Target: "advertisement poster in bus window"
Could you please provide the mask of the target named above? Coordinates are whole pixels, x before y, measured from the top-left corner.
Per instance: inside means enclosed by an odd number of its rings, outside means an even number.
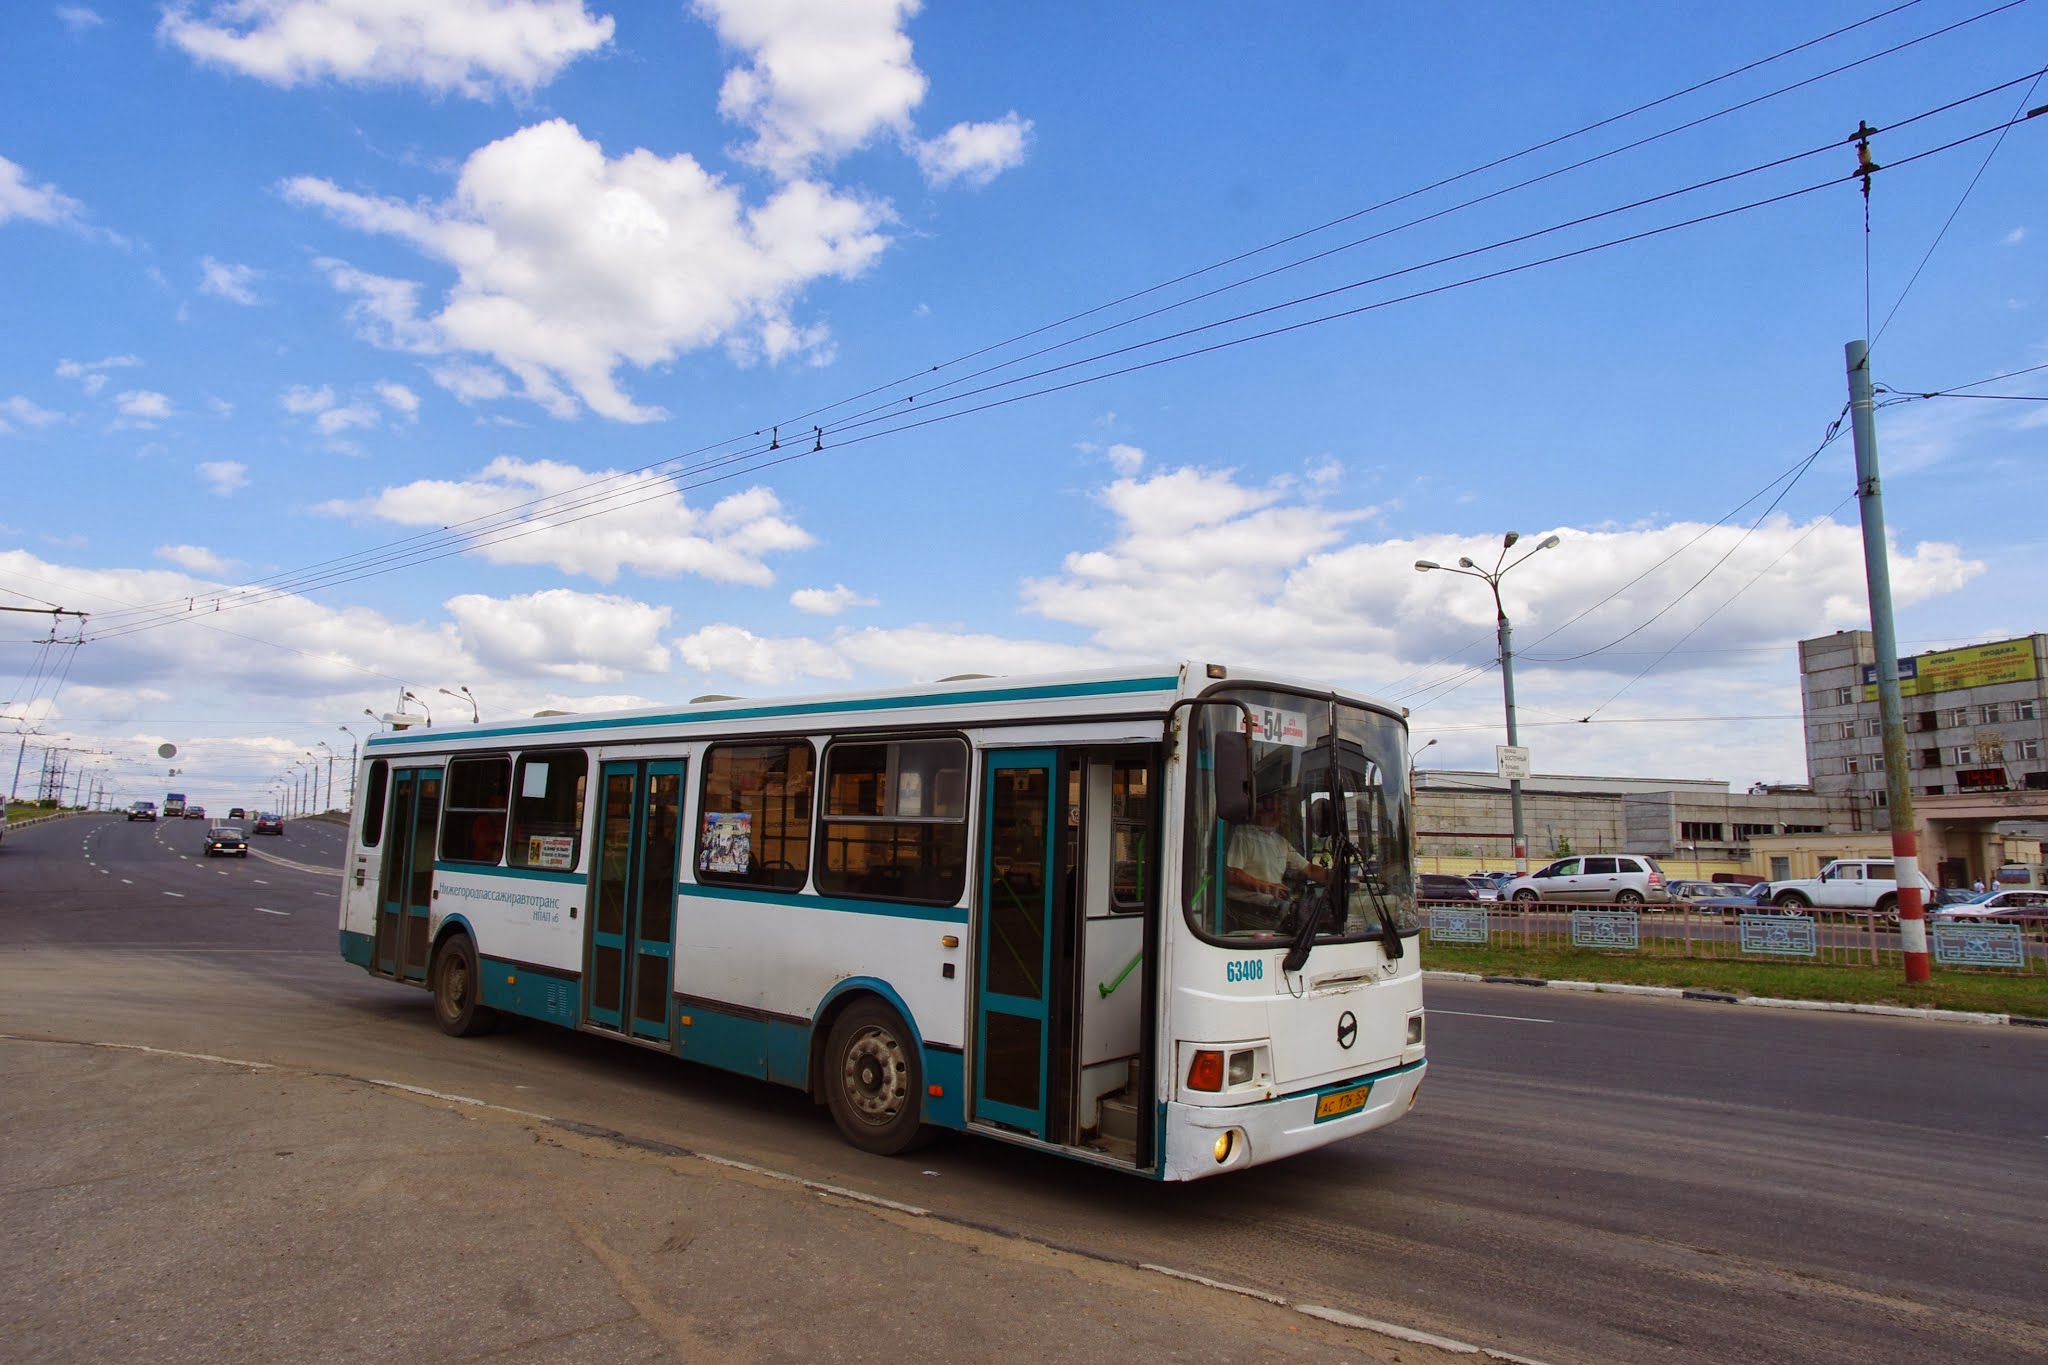
[[[556,870],[573,870],[575,840],[568,836],[547,836],[535,835],[529,837],[527,864],[534,867]]]
[[[706,812],[703,817],[703,825],[699,871],[745,875],[749,870],[751,858],[751,814],[744,812],[730,813]]]

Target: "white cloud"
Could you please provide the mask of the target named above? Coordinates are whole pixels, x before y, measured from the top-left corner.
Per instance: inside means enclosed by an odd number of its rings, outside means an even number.
[[[379,410],[366,404],[358,404],[330,407],[321,411],[315,419],[315,425],[323,435],[332,436],[353,428],[365,428],[377,426],[381,419]]]
[[[315,388],[296,384],[285,392],[280,401],[287,412],[300,416],[317,414],[333,406],[335,398],[332,388],[327,386]]]
[[[520,130],[471,155],[449,200],[435,206],[359,195],[312,176],[287,182],[285,195],[363,231],[399,237],[455,270],[457,278],[440,312],[423,317],[418,284],[365,273],[338,261],[321,262],[337,288],[356,297],[350,313],[373,343],[428,354],[485,357],[510,375],[524,396],[563,418],[583,407],[618,420],[645,421],[666,415],[659,407],[638,405],[615,381],[619,366],[656,366],[687,350],[723,343],[772,357],[818,350],[825,333],[793,322],[788,312],[806,285],[827,276],[850,278],[867,268],[886,245],[884,207],[812,182],[788,183],[756,207],[686,154],[667,158],[639,149],[613,160],[566,121],[554,120]],[[472,369],[444,371],[458,395],[486,392]]]
[[[60,22],[75,32],[83,32],[100,26],[106,22],[98,13],[84,5],[58,5],[55,12]]]
[[[795,679],[810,678],[845,680],[851,676],[851,667],[830,646],[804,638],[767,639],[734,625],[716,623],[673,642],[681,662],[707,675],[732,677],[759,686],[783,685]]]
[[[843,585],[836,585],[829,590],[813,588],[801,589],[791,594],[789,601],[797,610],[811,615],[836,616],[855,606],[869,607],[877,605],[876,599],[862,595]]]
[[[1136,475],[1145,463],[1146,455],[1142,449],[1128,444],[1116,443],[1108,447],[1106,455],[1113,468],[1120,474],[1127,477]]]
[[[1012,110],[998,121],[958,124],[936,139],[914,143],[914,153],[927,182],[942,187],[959,180],[977,186],[988,184],[996,175],[1023,162],[1032,124]]]
[[[224,579],[233,571],[236,562],[221,557],[205,547],[185,545],[160,546],[155,552],[156,556],[178,566],[186,571],[213,579]]]
[[[464,642],[482,666],[519,675],[551,677],[582,684],[614,683],[630,672],[666,673],[671,654],[659,639],[673,618],[671,609],[621,597],[556,589],[505,599],[465,593],[444,603]]]
[[[245,305],[253,305],[258,301],[249,286],[258,273],[250,266],[218,261],[209,256],[201,260],[201,290]]]
[[[116,406],[121,418],[120,425],[148,428],[172,416],[174,411],[171,401],[166,395],[151,390],[129,390],[116,395]]]
[[[0,401],[0,435],[11,434],[21,428],[36,428],[47,427],[63,420],[62,414],[45,409],[24,396],[16,395]]]
[[[385,0],[217,0],[201,6],[188,1],[168,5],[157,32],[194,58],[285,88],[326,79],[365,84],[415,84],[434,92],[488,98],[500,92],[528,93],[552,80],[567,64],[608,45],[615,21],[587,13],[581,0],[434,0],[427,4],[400,4]]]
[[[2016,245],[2024,241],[2027,235],[2027,230],[2023,227],[2016,227],[2008,232],[2001,240],[2005,245]]]
[[[720,113],[754,132],[755,141],[737,151],[741,159],[766,167],[787,180],[856,148],[884,129],[907,137],[911,111],[923,100],[928,83],[912,59],[912,45],[900,26],[918,7],[918,0],[696,0],[695,10],[714,26],[723,42],[745,55],[746,63],[727,73],[718,96]]]
[[[232,461],[203,462],[195,467],[197,472],[209,483],[216,494],[223,496],[229,495],[248,484],[247,468],[243,463]]]
[[[378,397],[391,409],[408,417],[415,417],[420,407],[420,399],[409,387],[395,382],[385,381],[374,385]]]
[[[86,396],[94,396],[103,390],[108,381],[108,371],[139,366],[142,362],[138,357],[131,355],[115,355],[91,362],[64,360],[59,363],[55,371],[58,376],[78,380]]]
[[[76,221],[82,216],[82,205],[48,184],[36,185],[28,182],[24,168],[4,157],[0,157],[0,225],[16,217],[47,225],[58,225]]]
[[[463,529],[475,522],[478,533],[516,511],[520,518],[519,533],[494,539],[480,533],[470,552],[498,564],[546,564],[609,584],[625,569],[652,576],[696,575],[716,582],[766,586],[774,580],[766,556],[808,547],[814,538],[784,517],[772,491],[757,488],[730,495],[703,511],[690,507],[672,481],[664,476],[588,471],[562,463],[500,457],[471,479],[460,481],[426,480],[387,490],[363,501],[328,503],[322,510],[337,514],[374,517],[403,526]]]

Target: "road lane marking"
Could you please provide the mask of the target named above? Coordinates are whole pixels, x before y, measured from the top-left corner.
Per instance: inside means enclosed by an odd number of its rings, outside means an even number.
[[[1431,1014],[1450,1015],[1518,1022],[1528,1022],[1546,1024],[1556,1023],[1556,1020],[1539,1018],[1458,1011],[1432,1007],[1426,1011]]]
[[[164,895],[180,898],[184,898],[186,894],[168,890],[163,892]]]
[[[270,909],[263,907],[255,907],[258,913],[262,913],[288,917],[291,912]]]

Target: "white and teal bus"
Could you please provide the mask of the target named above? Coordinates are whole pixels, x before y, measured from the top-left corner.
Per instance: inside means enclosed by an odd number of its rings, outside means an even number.
[[[1403,712],[1326,686],[1207,663],[1143,671],[958,678],[919,687],[781,699],[700,698],[686,706],[382,733],[367,742],[340,914],[341,955],[375,975],[428,988],[442,1029],[459,1036],[486,1031],[502,1013],[529,1017],[808,1090],[855,1146],[892,1155],[943,1129],[970,1131],[1168,1180],[1188,1180],[1276,1159],[1386,1125],[1412,1107],[1426,1066]],[[1276,882],[1232,877],[1241,830],[1257,819]]]

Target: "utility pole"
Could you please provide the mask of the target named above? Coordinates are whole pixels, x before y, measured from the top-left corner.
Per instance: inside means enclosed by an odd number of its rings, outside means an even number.
[[[1890,831],[1905,979],[1908,984],[1928,982],[1931,969],[1908,768],[1874,422],[1874,404],[1866,340],[1852,340],[1845,346],[1860,514],[1881,720]]]

